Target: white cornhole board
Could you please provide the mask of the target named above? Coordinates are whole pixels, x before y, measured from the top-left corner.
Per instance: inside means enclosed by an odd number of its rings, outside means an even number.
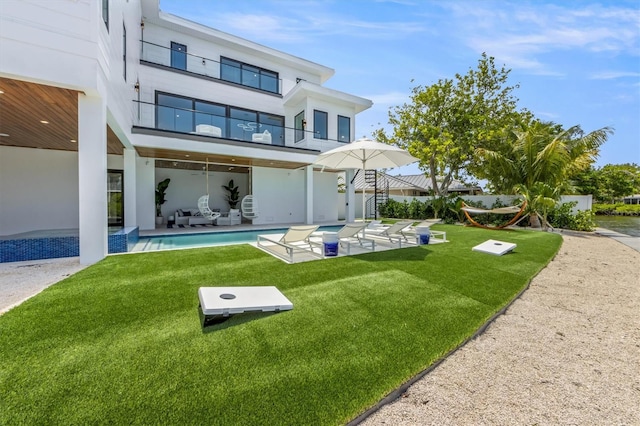
[[[232,315],[251,311],[276,312],[293,309],[293,304],[274,286],[249,286],[247,287],[200,287],[198,291],[201,309],[204,316],[203,323],[203,327],[213,320],[227,319]]]
[[[477,251],[500,256],[509,252],[516,248],[517,245],[513,243],[504,242],[490,239],[472,248],[473,251]]]

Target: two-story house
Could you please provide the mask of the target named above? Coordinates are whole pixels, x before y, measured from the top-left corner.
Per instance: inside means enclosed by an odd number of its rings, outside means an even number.
[[[160,11],[158,0],[130,0],[0,1],[0,236],[43,230],[78,229],[80,263],[92,263],[106,256],[110,226],[147,230],[156,227],[155,190],[158,182],[171,178],[161,213],[165,218],[183,207],[196,207],[199,196],[209,193],[211,209],[229,210],[224,187],[232,180],[242,196],[251,195],[258,214],[248,219],[255,225],[329,222],[337,220],[337,174],[312,166],[317,154],[354,140],[356,114],[372,106],[366,99],[322,86],[335,72],[327,67]],[[354,219],[354,210],[346,210],[347,219]]]

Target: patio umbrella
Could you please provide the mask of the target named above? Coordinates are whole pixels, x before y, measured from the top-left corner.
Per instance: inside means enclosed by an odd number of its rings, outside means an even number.
[[[314,164],[337,169],[360,169],[364,170],[371,169],[400,167],[418,161],[418,159],[412,156],[406,151],[395,146],[389,145],[365,138],[362,138],[348,144],[319,154],[314,163]],[[363,222],[365,217],[365,189],[363,185],[362,195],[363,213]]]

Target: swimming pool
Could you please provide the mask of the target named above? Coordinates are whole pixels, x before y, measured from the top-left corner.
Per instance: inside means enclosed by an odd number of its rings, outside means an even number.
[[[251,243],[256,242],[258,235],[285,233],[288,228],[275,229],[248,231],[237,231],[191,234],[182,234],[159,236],[140,237],[138,242],[131,252],[136,252],[191,248]],[[342,226],[322,226],[317,230],[327,232],[336,231],[342,228]]]

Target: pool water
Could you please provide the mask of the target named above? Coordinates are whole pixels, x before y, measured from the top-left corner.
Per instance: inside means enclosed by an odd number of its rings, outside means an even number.
[[[257,236],[260,235],[284,233],[289,228],[276,229],[249,231],[238,231],[207,233],[191,234],[181,234],[160,236],[140,237],[138,243],[133,249],[132,252],[151,251],[216,246],[237,244],[252,243],[257,241]],[[324,226],[317,229],[320,231],[334,232],[342,228],[342,226]]]

